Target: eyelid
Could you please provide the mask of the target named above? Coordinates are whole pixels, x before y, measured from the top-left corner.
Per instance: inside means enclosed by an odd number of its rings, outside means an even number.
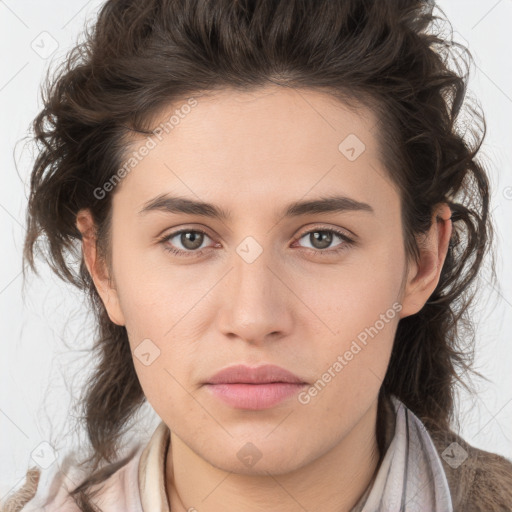
[[[201,233],[209,238],[213,241],[213,238],[207,231],[202,228],[196,228],[184,227],[186,228],[181,228],[164,235],[158,237],[157,241],[159,243],[168,241],[173,238],[183,233],[187,233],[192,232]],[[198,253],[205,249],[193,251],[185,251],[183,252]]]
[[[338,226],[316,224],[311,228],[307,229],[297,236],[298,239],[309,233],[319,231],[331,231],[343,236],[352,241],[355,242],[358,238],[356,234],[346,228],[342,228]]]

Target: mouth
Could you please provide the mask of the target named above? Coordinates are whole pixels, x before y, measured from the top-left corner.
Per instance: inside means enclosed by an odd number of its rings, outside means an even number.
[[[253,384],[242,383],[222,384],[207,384],[206,386],[213,395],[232,407],[241,409],[256,410],[267,409],[275,406],[299,392],[307,384],[298,384],[279,382],[271,382],[273,383]]]
[[[254,368],[243,365],[238,365],[223,369],[203,384],[214,397],[235,408],[253,410],[259,410],[273,407],[296,394],[304,387],[308,385],[304,380],[289,371],[274,365],[265,365]]]

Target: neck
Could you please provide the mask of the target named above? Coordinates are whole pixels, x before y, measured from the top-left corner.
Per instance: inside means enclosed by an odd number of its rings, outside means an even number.
[[[310,510],[321,510],[325,512],[350,512],[370,484],[378,466],[380,455],[376,436],[377,420],[377,399],[357,424],[335,445],[310,463],[288,473],[260,475],[248,475],[225,471],[213,466],[196,454],[171,431],[171,440],[166,461],[166,485],[171,512],[186,512],[198,510],[202,512],[233,512],[243,510],[249,512],[276,510],[291,512]]]

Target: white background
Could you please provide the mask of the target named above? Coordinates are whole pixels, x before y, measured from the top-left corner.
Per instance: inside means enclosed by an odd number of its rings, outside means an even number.
[[[75,444],[75,435],[71,430],[73,414],[71,392],[76,396],[80,390],[80,382],[90,369],[86,351],[92,342],[91,321],[82,298],[71,286],[59,282],[42,263],[40,279],[30,274],[24,296],[22,290],[21,259],[28,178],[32,156],[23,145],[29,124],[41,107],[39,85],[50,61],[60,61],[77,38],[86,19],[92,19],[102,1],[68,0],[36,1],[21,0],[0,1],[1,66],[0,71],[0,166],[2,178],[0,189],[0,222],[2,242],[0,273],[1,348],[0,361],[0,500],[23,482],[26,469],[35,464],[32,455],[45,454],[39,462],[49,465],[53,451],[42,443],[49,443],[56,451],[57,465],[68,447]],[[497,229],[498,270],[502,289],[496,291],[484,282],[480,285],[481,300],[474,312],[477,334],[476,368],[490,381],[474,381],[480,393],[471,399],[461,392],[459,417],[462,435],[470,444],[512,458],[512,257],[511,231],[512,209],[512,68],[511,50],[512,0],[444,0],[439,3],[453,25],[456,40],[467,41],[475,59],[470,86],[471,93],[482,105],[488,125],[488,132],[481,156],[491,174],[493,188],[492,209]],[[30,45],[42,47],[41,38],[45,38],[45,49],[58,44],[56,52],[48,59],[41,58]],[[149,407],[142,411],[149,423],[144,433],[151,431],[157,419]]]

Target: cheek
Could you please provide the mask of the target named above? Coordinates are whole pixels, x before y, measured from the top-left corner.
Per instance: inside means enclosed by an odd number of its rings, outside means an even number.
[[[327,279],[306,281],[300,293],[304,300],[323,322],[312,321],[320,325],[317,335],[315,356],[318,370],[323,376],[319,385],[329,382],[330,391],[324,394],[336,401],[341,394],[348,400],[357,400],[361,394],[372,390],[376,392],[385,375],[402,307],[399,301],[399,295],[403,272],[403,262],[400,255],[391,250],[385,248],[380,251],[372,252],[372,257],[360,256],[352,265],[342,266]]]
[[[125,251],[119,250],[113,262],[118,293],[127,328],[134,340],[148,338],[162,341],[172,335],[174,327],[186,317],[200,301],[209,300],[205,296],[210,288],[214,288],[216,276],[204,271],[204,266],[198,265],[179,266],[171,264],[165,257],[163,249],[140,250],[136,247],[127,247]]]
[[[333,336],[336,332],[344,338],[352,338],[365,328],[371,326],[390,310],[388,316],[394,317],[400,296],[400,291],[405,263],[400,253],[391,248],[381,246],[371,250],[354,252],[346,262],[342,262],[337,266],[327,267],[317,274],[301,276],[295,280],[295,287],[306,304],[323,320]]]
[[[315,350],[311,354],[310,360],[316,369],[316,381],[299,396],[299,401],[304,407],[304,414],[313,418],[324,417],[327,413],[331,422],[329,428],[336,429],[335,425],[348,425],[350,419],[361,417],[376,398],[386,374],[399,318],[401,307],[389,290],[378,292],[374,286],[363,286],[360,282],[349,292],[351,283],[347,282],[347,293],[343,294],[336,288],[330,289],[331,298],[325,297],[325,307],[322,318],[336,334],[317,335],[315,341]]]
[[[188,386],[189,377],[185,364],[173,365],[171,361],[183,361],[187,359],[175,347],[171,349],[156,344],[152,345],[147,342],[142,342],[147,344],[141,354],[135,349],[133,356],[135,369],[144,394],[149,402],[158,414],[164,414],[171,409],[183,412],[190,400],[190,393],[184,389]],[[144,357],[145,353],[149,354],[149,360]]]

